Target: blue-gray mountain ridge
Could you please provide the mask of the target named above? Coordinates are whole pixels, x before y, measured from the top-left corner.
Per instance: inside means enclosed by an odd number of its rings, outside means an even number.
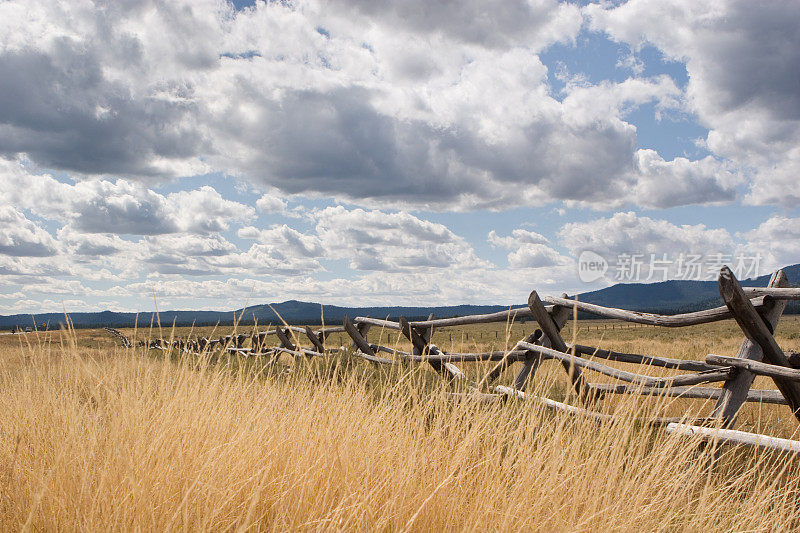
[[[508,309],[510,305],[472,305],[403,307],[397,306],[346,307],[292,300],[279,303],[255,305],[242,309],[227,311],[161,311],[159,316],[162,326],[179,325],[225,325],[233,323],[235,317],[241,316],[240,324],[267,324],[280,322],[276,312],[289,324],[319,324],[322,310],[327,324],[340,324],[344,316],[366,316],[395,319],[401,316],[411,319],[425,318],[431,313],[440,318],[496,312]],[[622,283],[598,290],[579,294],[579,301],[638,311],[669,314],[687,312],[722,305],[716,281],[671,280],[657,283]],[[140,327],[147,327],[157,320],[153,313],[131,313],[103,311],[95,312],[69,313],[69,317],[75,327],[132,327],[136,321]],[[15,326],[31,326],[34,320],[39,325],[48,323],[52,326],[65,322],[63,313],[44,313],[35,315],[23,314],[0,316],[0,329],[9,329]],[[800,263],[783,268],[793,287],[800,283]],[[746,286],[767,286],[770,274],[753,279],[745,280],[741,283]],[[790,302],[786,313],[800,314],[800,302]],[[511,307],[523,307],[522,302]]]

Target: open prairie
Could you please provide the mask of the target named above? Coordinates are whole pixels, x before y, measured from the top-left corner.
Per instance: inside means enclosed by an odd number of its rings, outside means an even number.
[[[604,422],[550,411],[533,402],[484,403],[452,400],[447,393],[453,389],[425,365],[410,363],[377,367],[347,352],[315,359],[203,357],[124,348],[103,329],[0,336],[0,497],[0,526],[4,530],[240,530],[605,530],[792,530],[800,525],[800,461],[792,457],[748,448],[703,446],[700,442],[637,422],[652,415],[703,415],[711,409],[710,401],[608,395],[597,408],[616,417]],[[565,327],[564,338],[605,348],[699,360],[709,353],[734,355],[743,336],[730,322],[675,329],[624,327],[613,321],[584,321]],[[460,351],[509,348],[535,325],[486,325],[438,330],[432,340],[444,349]],[[786,407],[751,403],[744,407],[737,427],[783,437],[793,437],[798,425]],[[564,370],[550,360],[537,374],[531,390],[578,405],[578,399],[568,397]],[[775,335],[785,350],[795,349],[800,342],[800,319],[790,316],[783,319]],[[392,332],[372,328],[369,341],[409,349]],[[471,378],[479,381],[492,363],[460,365]],[[159,334],[141,329],[124,331],[136,341]],[[163,336],[197,334],[197,329],[162,330]],[[650,367],[645,373],[657,376],[676,372]],[[333,333],[328,345],[349,345]],[[766,378],[758,378],[756,387],[773,388]],[[514,371],[506,371],[499,383],[507,383]],[[213,335],[228,334],[232,328],[217,328]],[[596,383],[611,379],[591,376]]]

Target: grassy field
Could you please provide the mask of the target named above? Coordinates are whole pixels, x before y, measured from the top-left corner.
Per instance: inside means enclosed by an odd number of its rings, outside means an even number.
[[[800,525],[800,460],[756,450],[727,447],[716,450],[687,438],[668,435],[634,421],[638,416],[707,414],[711,404],[696,400],[608,396],[597,409],[620,415],[612,422],[600,422],[549,412],[533,401],[486,404],[448,401],[448,387],[426,366],[405,364],[377,368],[347,353],[322,360],[169,357],[139,348],[125,350],[102,329],[0,336],[0,528],[46,530],[441,530],[654,530],[794,530]],[[582,322],[565,330],[567,340],[619,350],[700,360],[708,353],[734,355],[743,335],[730,323],[675,329],[621,327],[613,322]],[[436,331],[433,341],[445,350],[464,351],[505,348],[533,329],[534,324],[496,325]],[[785,406],[747,405],[737,427],[784,437],[794,437],[798,425]],[[568,392],[560,365],[547,361],[537,375],[533,390],[559,400]],[[776,332],[786,351],[800,348],[800,319],[786,316]],[[395,333],[371,329],[369,341],[406,348]],[[472,378],[483,376],[489,365],[465,364],[461,366]],[[125,333],[139,340],[159,334],[142,329]],[[327,341],[333,346],[349,344],[335,334]],[[671,371],[649,367],[648,375],[669,375]],[[189,335],[187,327],[163,335]],[[767,380],[758,379],[756,386],[774,388]],[[229,333],[231,328],[217,328],[213,336]],[[499,382],[509,383],[514,367]]]

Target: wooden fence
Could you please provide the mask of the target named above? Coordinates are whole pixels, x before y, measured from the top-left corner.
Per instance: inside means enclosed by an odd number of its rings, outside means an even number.
[[[216,350],[247,356],[274,356],[285,354],[297,357],[324,357],[343,348],[327,348],[326,339],[333,333],[347,333],[354,354],[376,365],[393,365],[404,360],[429,365],[447,381],[459,384],[458,391],[448,394],[452,399],[497,402],[511,398],[538,402],[550,409],[598,419],[608,419],[614,416],[592,410],[593,403],[608,394],[632,394],[713,400],[715,405],[710,417],[690,422],[676,418],[657,418],[646,422],[665,426],[669,433],[690,434],[705,440],[749,445],[791,453],[800,453],[800,442],[733,430],[737,414],[745,401],[787,405],[792,414],[800,420],[800,369],[793,368],[788,357],[775,341],[773,334],[788,300],[800,300],[800,288],[791,288],[783,271],[774,272],[766,288],[743,288],[728,267],[722,267],[718,280],[723,306],[691,313],[663,315],[605,307],[562,297],[540,297],[535,290],[530,295],[527,306],[490,314],[412,321],[401,318],[396,321],[366,317],[344,318],[342,326],[329,326],[318,329],[286,325],[269,330],[223,336],[217,339],[152,340],[149,348],[166,350],[175,349],[200,354]],[[697,361],[611,351],[588,346],[568,344],[560,333],[570,316],[577,311],[634,324],[664,327],[681,327],[734,319],[742,331],[743,339],[736,356],[709,354],[704,361]],[[445,352],[431,342],[433,331],[440,328],[502,322],[510,323],[521,319],[533,319],[539,328],[517,342],[511,350],[464,353]],[[525,391],[543,360],[557,360],[565,371],[581,407],[530,394]],[[366,333],[372,326],[395,331],[411,342],[412,352],[368,342]],[[675,376],[657,377],[623,370],[601,363],[597,359],[667,368],[686,372]],[[468,381],[458,364],[487,361],[495,363],[478,383]],[[757,375],[768,376],[776,384],[777,390],[751,389]],[[512,365],[517,368],[510,386],[491,386]],[[610,384],[591,383],[586,376],[592,373],[602,374],[616,381]],[[270,346],[266,339],[276,336],[280,345]],[[302,338],[307,339],[309,347],[299,346]],[[702,386],[722,382],[721,388]]]

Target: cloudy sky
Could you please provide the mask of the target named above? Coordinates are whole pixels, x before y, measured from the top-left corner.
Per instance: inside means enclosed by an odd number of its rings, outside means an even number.
[[[797,1],[633,0],[626,3],[559,3],[549,0],[454,1],[300,0],[296,2],[13,0],[0,2],[0,312],[128,310],[175,309],[232,309],[246,304],[297,299],[349,305],[388,304],[521,303],[533,287],[545,292],[582,291],[621,281],[648,281],[688,275],[680,266],[687,257],[700,267],[692,274],[709,280],[722,261],[759,273],[800,261],[800,5]],[[577,259],[588,250],[610,263],[605,276],[586,284],[578,275]]]

